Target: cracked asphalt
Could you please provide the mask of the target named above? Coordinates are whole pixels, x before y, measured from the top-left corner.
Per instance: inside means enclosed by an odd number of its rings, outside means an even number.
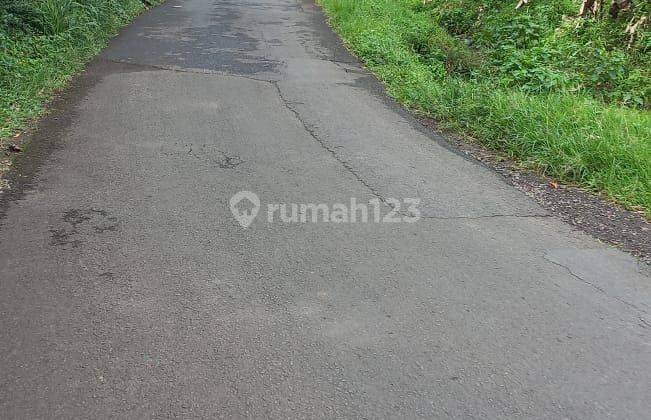
[[[651,291],[648,266],[577,231],[553,217],[487,167],[462,155],[386,98],[382,88],[345,49],[325,23],[323,13],[309,0],[169,0],[127,27],[52,106],[52,113],[41,122],[0,200],[0,410],[2,418],[474,418],[643,419],[651,412]],[[268,223],[263,213],[245,230],[232,217],[228,200],[240,190],[254,191],[264,203],[320,203],[419,198],[423,219],[415,223]]]

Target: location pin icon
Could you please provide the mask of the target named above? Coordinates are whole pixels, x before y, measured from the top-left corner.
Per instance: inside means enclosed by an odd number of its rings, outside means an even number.
[[[230,200],[230,208],[234,217],[242,227],[246,229],[251,225],[258,213],[260,208],[260,202],[259,198],[255,193],[248,191],[240,191],[233,196]]]

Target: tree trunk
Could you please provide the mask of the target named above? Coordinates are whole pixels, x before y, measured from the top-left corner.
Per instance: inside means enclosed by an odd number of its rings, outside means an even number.
[[[597,16],[601,10],[602,2],[601,0],[583,0],[579,13],[579,17]]]

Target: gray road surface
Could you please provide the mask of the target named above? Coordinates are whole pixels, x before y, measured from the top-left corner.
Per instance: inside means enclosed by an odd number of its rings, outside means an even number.
[[[77,81],[36,133],[11,192],[3,194],[0,239],[0,418],[404,418],[643,419],[651,414],[651,286],[648,267],[560,223],[490,170],[458,154],[389,101],[376,81],[344,50],[311,0],[170,0],[127,27]],[[359,202],[420,197],[423,220],[413,223],[267,223],[267,203],[348,203],[353,196]],[[264,209],[246,230],[232,217],[228,199],[241,189],[257,193]]]

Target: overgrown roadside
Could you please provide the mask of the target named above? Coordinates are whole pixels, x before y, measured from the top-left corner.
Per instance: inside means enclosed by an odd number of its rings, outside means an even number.
[[[0,145],[3,155],[0,164],[0,173],[7,169],[11,162],[12,154],[20,152],[24,146],[18,145],[20,133],[31,121],[43,114],[46,105],[59,90],[66,86],[71,77],[82,69],[85,64],[105,46],[107,41],[120,29],[146,8],[162,2],[161,0],[87,0],[80,2],[69,0],[3,0],[0,4]]]
[[[640,210],[651,217],[651,114],[648,110],[651,75],[648,66],[651,50],[651,38],[646,27],[639,27],[634,37],[625,32],[627,23],[638,16],[627,10],[614,20],[567,18],[571,10],[576,16],[580,3],[574,0],[530,1],[515,11],[516,2],[505,0],[433,0],[424,5],[422,0],[319,0],[334,27],[348,45],[380,79],[393,97],[419,114],[434,118],[441,128],[470,136],[488,147],[516,160],[520,166],[533,169],[555,179],[600,193],[630,209]]]

